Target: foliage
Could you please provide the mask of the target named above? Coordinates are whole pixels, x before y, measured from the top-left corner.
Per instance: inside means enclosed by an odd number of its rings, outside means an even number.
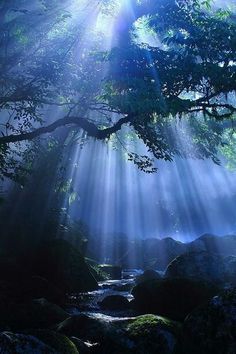
[[[62,154],[66,150],[62,139],[54,139],[48,141],[46,145],[41,147],[37,162],[34,164],[35,168],[25,184],[25,179],[21,179],[22,185],[17,184],[11,190],[1,207],[0,216],[1,239],[0,240],[1,244],[8,248],[14,247],[17,251],[21,252],[23,248],[36,246],[40,241],[58,238],[64,238],[68,240],[83,252],[85,252],[89,233],[88,227],[80,220],[73,220],[68,213],[68,207],[71,201],[71,184],[69,189],[62,186],[69,182],[62,182],[67,180]],[[61,190],[57,186],[61,184]],[[14,224],[11,222],[14,217]]]
[[[229,170],[234,171],[236,170],[236,134],[234,130],[230,129],[226,130],[224,135],[226,143],[221,146],[220,151],[224,158],[226,163],[226,166]]]
[[[44,0],[28,2],[24,0],[4,0],[0,6],[0,101],[1,123],[0,150],[0,176],[17,179],[16,175],[30,172],[34,166],[34,162],[42,140],[34,139],[45,133],[50,133],[58,127],[74,125],[73,130],[78,133],[82,128],[87,135],[99,139],[108,139],[126,123],[147,146],[148,154],[138,156],[136,152],[130,152],[129,159],[145,172],[155,172],[156,168],[152,166],[152,154],[156,159],[172,160],[174,155],[211,158],[218,163],[217,154],[218,148],[223,142],[224,123],[234,115],[236,109],[234,97],[236,77],[235,67],[236,59],[236,28],[234,15],[228,9],[213,11],[210,0],[162,0],[158,1],[146,0],[130,0],[130,12],[127,6],[118,6],[116,1],[103,0],[99,3],[101,13],[114,14],[114,33],[116,46],[104,52],[101,40],[92,29],[85,29],[87,19],[92,13],[93,2],[85,2],[79,5],[75,2],[65,7],[63,1],[50,1]],[[147,28],[158,38],[158,44],[154,47],[149,44],[135,41],[134,24],[144,17]],[[184,130],[189,132],[190,150],[179,139],[178,131],[174,132],[180,120],[186,121]],[[65,184],[58,188],[64,191],[71,186]],[[77,197],[72,192],[70,202]],[[28,139],[34,142],[24,142]],[[66,133],[70,134],[71,127]]]

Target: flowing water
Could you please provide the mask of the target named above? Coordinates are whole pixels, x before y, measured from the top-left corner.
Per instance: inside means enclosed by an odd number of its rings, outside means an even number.
[[[118,280],[108,280],[99,282],[99,289],[94,291],[84,293],[74,294],[70,296],[69,301],[70,305],[68,306],[67,311],[72,315],[81,314],[85,314],[89,316],[94,318],[101,319],[107,322],[127,319],[133,317],[138,314],[133,310],[129,309],[120,311],[108,310],[104,310],[99,306],[99,302],[103,300],[106,296],[115,295],[120,295],[126,297],[130,302],[133,298],[131,291],[132,288],[135,284],[135,277],[141,274],[143,270],[134,269],[130,269],[122,271],[122,279]]]

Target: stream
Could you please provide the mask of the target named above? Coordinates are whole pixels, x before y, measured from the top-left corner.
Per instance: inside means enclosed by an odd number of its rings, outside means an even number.
[[[71,315],[81,314],[85,314],[93,318],[101,319],[108,322],[115,320],[124,320],[135,316],[138,314],[133,310],[129,309],[129,310],[116,311],[110,310],[104,310],[100,308],[99,303],[101,301],[107,296],[114,295],[120,295],[126,297],[130,302],[133,298],[131,291],[132,288],[135,284],[135,277],[143,273],[143,271],[138,269],[128,269],[122,271],[122,279],[116,280],[108,280],[99,282],[99,289],[94,291],[84,293],[74,294],[70,296],[69,301],[70,305],[68,305],[67,310]]]

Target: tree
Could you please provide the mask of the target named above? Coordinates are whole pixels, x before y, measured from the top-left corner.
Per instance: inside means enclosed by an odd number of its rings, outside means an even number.
[[[217,162],[217,148],[222,142],[222,134],[230,119],[233,119],[236,109],[233,93],[235,92],[236,34],[236,26],[233,14],[227,11],[208,11],[209,1],[185,0],[131,1],[132,11],[124,5],[116,21],[116,29],[117,37],[116,46],[109,51],[98,52],[99,45],[96,39],[88,46],[88,38],[83,38],[83,20],[89,16],[91,9],[88,5],[77,11],[77,22],[70,8],[64,9],[61,1],[41,1],[27,7],[27,1],[2,1],[0,9],[1,22],[1,84],[0,103],[3,119],[0,141],[0,166],[3,175],[10,176],[18,161],[15,155],[19,152],[19,142],[23,141],[23,151],[27,151],[25,141],[31,141],[62,126],[73,127],[75,131],[83,130],[89,136],[102,140],[109,139],[113,133],[118,132],[124,124],[128,125],[143,141],[155,158],[171,160],[174,154],[196,156],[200,158],[211,157]],[[146,30],[154,32],[158,38],[159,45],[152,47],[147,44],[135,41],[134,24],[145,19]],[[188,138],[188,149],[179,143],[172,128],[175,122],[182,118],[185,119],[192,134]],[[129,159],[148,172],[154,171],[149,157],[129,152]],[[52,112],[57,107],[61,107],[60,114],[57,118]],[[82,49],[82,55],[75,55],[78,48]],[[99,4],[106,8],[109,1]],[[91,50],[97,50],[97,55],[91,55]],[[108,73],[103,74],[103,67],[108,68]],[[28,148],[32,151],[31,143]]]

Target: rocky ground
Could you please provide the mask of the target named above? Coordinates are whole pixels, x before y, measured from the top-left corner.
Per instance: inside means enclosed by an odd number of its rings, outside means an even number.
[[[2,256],[0,260],[0,353],[69,353],[92,354],[207,354],[236,354],[236,256],[225,246],[226,252],[217,252],[213,245],[207,250],[200,247],[189,250],[174,258],[162,273],[149,268],[144,272],[136,270],[122,271],[120,267],[99,266],[90,260],[86,262],[79,252],[64,240],[56,240],[42,246],[31,259],[16,259]],[[108,279],[114,276],[118,279]]]

